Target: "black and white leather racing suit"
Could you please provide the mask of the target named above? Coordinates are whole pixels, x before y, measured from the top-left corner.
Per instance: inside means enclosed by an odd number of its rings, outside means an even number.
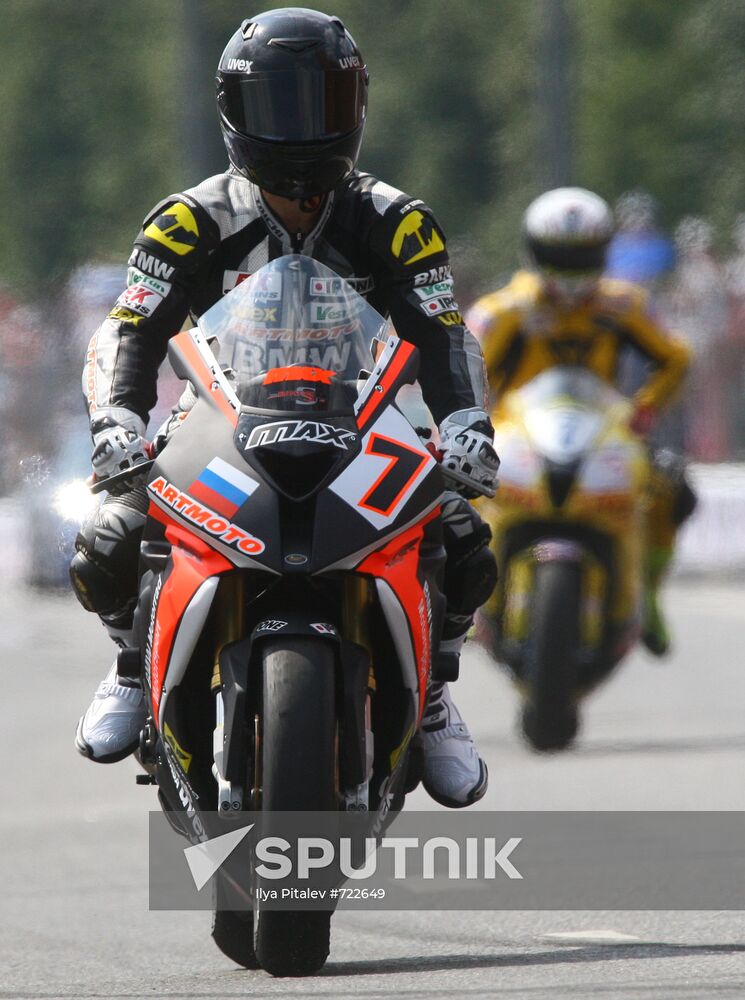
[[[166,355],[169,338],[181,329],[188,317],[197,318],[236,285],[270,261],[290,252],[308,254],[341,275],[380,313],[390,317],[399,335],[420,348],[420,380],[424,400],[438,423],[454,411],[484,406],[485,382],[481,349],[464,324],[455,299],[444,235],[427,206],[366,173],[355,172],[324,199],[314,227],[307,235],[287,233],[255,185],[231,169],[160,203],[146,217],[129,261],[128,286],[90,342],[82,380],[93,430],[107,420],[118,423],[136,413],[144,426],[156,401],[158,368]],[[147,509],[143,489],[108,497],[79,535],[70,573],[77,595],[85,607],[100,614],[113,636],[130,628],[136,595],[139,543]],[[443,505],[445,543],[448,554],[445,587],[449,607],[445,639],[461,636],[495,584],[497,570],[488,547],[489,531],[468,502],[449,492]]]

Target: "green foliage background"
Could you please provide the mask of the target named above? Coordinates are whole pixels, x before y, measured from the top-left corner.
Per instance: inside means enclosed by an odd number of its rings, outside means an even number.
[[[29,292],[62,279],[72,266],[89,259],[124,261],[143,214],[159,199],[223,167],[225,158],[212,106],[214,68],[224,43],[243,18],[262,7],[231,0],[2,0],[3,29],[0,47],[0,284]],[[536,57],[544,3],[538,0],[348,0],[318,1],[319,8],[342,17],[360,45],[371,73],[370,114],[361,166],[430,203],[448,234],[471,292],[494,283],[516,262],[519,220],[528,201],[545,187],[546,167],[540,156]],[[745,3],[734,0],[566,0],[573,27],[574,182],[594,188],[612,201],[625,189],[644,186],[659,198],[668,225],[689,212],[709,215],[726,236],[732,216],[745,208]]]

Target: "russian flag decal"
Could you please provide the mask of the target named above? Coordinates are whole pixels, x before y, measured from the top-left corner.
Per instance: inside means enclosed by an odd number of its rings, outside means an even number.
[[[260,483],[216,456],[187,490],[191,495],[224,516],[232,517],[258,487]]]

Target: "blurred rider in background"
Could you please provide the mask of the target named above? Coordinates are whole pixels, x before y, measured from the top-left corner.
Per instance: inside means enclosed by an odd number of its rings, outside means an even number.
[[[528,208],[523,220],[523,237],[530,269],[517,271],[507,286],[478,300],[467,314],[467,325],[482,342],[492,396],[498,400],[507,390],[519,387],[547,368],[560,364],[582,365],[618,389],[619,374],[625,350],[633,349],[646,360],[644,379],[633,395],[634,412],[630,427],[646,440],[664,407],[672,400],[682,384],[690,360],[686,345],[662,327],[650,308],[647,292],[630,283],[603,277],[608,247],[615,229],[610,207],[598,195],[580,188],[559,188],[540,195]],[[646,602],[642,641],[658,657],[668,652],[670,640],[658,599],[659,587],[671,560],[677,530],[695,507],[695,497],[686,479],[683,458],[666,449],[652,452],[653,473],[646,554]]]
[[[444,234],[426,204],[355,168],[366,118],[368,75],[361,53],[339,18],[303,8],[282,8],[247,18],[229,41],[217,68],[217,106],[230,164],[226,172],[164,200],[146,216],[130,257],[128,284],[90,343],[83,380],[94,445],[92,461],[97,478],[104,479],[141,464],[147,453],[146,424],[157,397],[157,377],[170,337],[269,262],[289,253],[311,256],[342,276],[381,313],[390,317],[399,335],[420,349],[420,382],[425,402],[439,425],[444,464],[459,473],[462,494],[471,497],[494,488],[498,461],[493,449],[480,347],[464,326],[455,298]],[[140,541],[149,503],[143,486],[107,498],[79,535],[70,575],[82,605],[100,616],[110,635],[121,645],[131,646]],[[449,491],[443,499],[443,530],[447,559],[444,588],[448,603],[440,654],[450,658],[450,676],[457,676],[457,660],[474,612],[488,598],[496,579],[495,561],[488,547],[490,532],[463,496]],[[433,798],[449,807],[467,806],[484,795],[488,773],[445,683],[432,684],[417,743],[423,756],[423,784]],[[118,677],[115,662],[78,725],[76,744],[79,752],[103,764],[121,759],[135,750],[147,716],[142,689]],[[183,412],[174,414],[175,428]]]

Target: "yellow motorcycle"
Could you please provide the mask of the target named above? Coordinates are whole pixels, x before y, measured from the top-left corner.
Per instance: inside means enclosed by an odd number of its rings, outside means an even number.
[[[645,517],[650,470],[646,449],[629,428],[631,403],[587,369],[559,365],[540,374],[523,386],[506,394],[494,414],[495,446],[501,459],[500,486],[495,498],[480,503],[480,511],[493,528],[492,545],[500,567],[500,583],[482,612],[481,637],[494,657],[508,666],[522,696],[522,730],[532,748],[542,751],[559,750],[571,743],[578,731],[578,702],[616,666],[638,637],[642,617]]]

